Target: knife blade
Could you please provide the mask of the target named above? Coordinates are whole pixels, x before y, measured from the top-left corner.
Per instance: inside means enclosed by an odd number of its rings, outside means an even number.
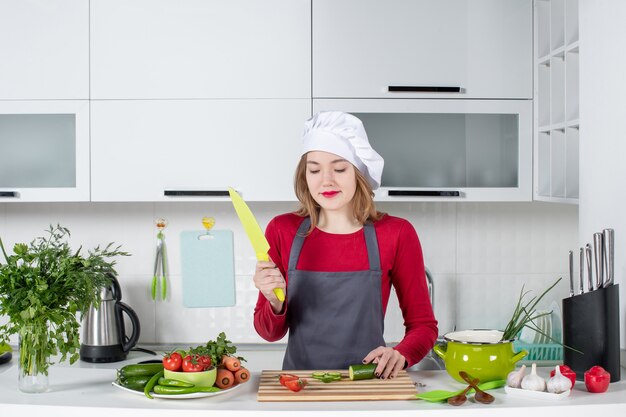
[[[591,246],[588,242],[585,247],[586,254],[587,272],[587,284],[588,292],[594,291],[593,290],[593,284],[592,263],[592,251]]]
[[[574,297],[574,279],[573,274],[574,276],[573,267],[573,251],[570,250],[568,256],[569,254],[569,271],[570,291],[570,297]]]
[[[230,197],[234,207],[255,252],[257,260],[262,261],[269,261],[268,251],[270,246],[253,214],[241,196],[233,188],[229,187],[228,189]],[[275,288],[274,293],[280,301],[285,301],[285,296],[283,290],[280,288]]]
[[[605,259],[606,275],[606,279],[603,284],[603,288],[613,284],[614,276],[614,229],[604,229],[603,234],[605,249]]]
[[[594,240],[594,255],[596,274],[596,279],[594,289],[595,290],[603,286],[604,264],[604,257],[603,238],[603,234],[599,232],[595,232],[593,236]]]
[[[581,247],[579,251],[579,294],[583,294],[584,292],[584,279],[585,257],[584,248]]]

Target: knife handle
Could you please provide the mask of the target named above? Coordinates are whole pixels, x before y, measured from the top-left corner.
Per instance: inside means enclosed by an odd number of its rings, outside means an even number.
[[[273,291],[279,301],[284,302],[285,300],[285,296],[284,291],[280,288],[275,288]],[[256,254],[257,256],[257,260],[262,261],[269,261],[269,257],[267,253],[262,253],[260,252]]]
[[[605,255],[605,263],[606,279],[603,284],[604,287],[613,284],[614,276],[614,229],[604,229],[603,231]]]
[[[584,279],[585,257],[585,252],[584,248],[581,247],[579,253],[579,294],[583,294],[584,292]]]
[[[282,288],[275,288],[273,291],[276,296],[279,300],[279,301],[284,302],[285,300],[285,296],[283,291]]]
[[[588,292],[594,291],[593,290],[593,283],[592,262],[592,251],[591,246],[588,242],[585,247],[586,254],[587,272],[587,276]]]
[[[596,278],[596,282],[594,288],[595,289],[601,288],[603,284],[604,266],[604,254],[603,233],[595,232],[593,238],[594,236],[594,252],[595,258]]]
[[[568,254],[569,268],[569,275],[570,293],[570,297],[574,297],[574,278],[573,257],[573,251],[570,250]]]

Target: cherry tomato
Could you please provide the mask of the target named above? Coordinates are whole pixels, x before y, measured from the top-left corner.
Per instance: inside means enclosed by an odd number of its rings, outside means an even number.
[[[307,384],[307,380],[305,379],[301,379],[297,378],[299,379],[290,379],[285,381],[285,386],[290,390],[294,392],[298,392],[302,390]]]
[[[572,390],[576,382],[576,374],[569,366],[565,365],[559,365],[559,369],[562,375],[568,378],[572,382],[572,386],[571,388]],[[553,377],[555,374],[555,370],[550,371],[550,377]]]
[[[205,370],[203,366],[198,360],[198,356],[196,355],[190,356],[192,355],[188,355],[183,358],[182,365],[183,372],[200,372]]]
[[[171,353],[167,354],[163,357],[162,363],[163,361],[163,367],[168,370],[173,371],[179,371],[181,368],[183,359],[180,353],[176,352]]]
[[[204,370],[208,370],[211,366],[212,363],[211,358],[210,356],[206,355],[200,355],[202,356],[198,356],[197,359],[198,363],[202,365],[204,369]]]
[[[280,374],[279,377],[279,383],[284,386],[286,386],[286,382],[292,380],[297,380],[300,378],[296,375],[292,374]]]
[[[600,366],[594,366],[584,373],[584,377],[585,385],[588,391],[592,393],[603,393],[608,389],[610,381],[610,373]]]

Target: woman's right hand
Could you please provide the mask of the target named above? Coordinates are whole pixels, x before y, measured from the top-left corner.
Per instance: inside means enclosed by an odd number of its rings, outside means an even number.
[[[256,271],[253,279],[256,287],[265,297],[269,302],[275,314],[278,314],[282,311],[284,303],[278,299],[274,293],[274,289],[280,288],[285,292],[285,280],[280,271],[272,261],[258,261],[256,265]]]

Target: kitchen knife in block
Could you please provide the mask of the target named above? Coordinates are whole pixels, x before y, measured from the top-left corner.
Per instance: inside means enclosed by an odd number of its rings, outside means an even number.
[[[253,214],[245,202],[237,192],[233,188],[229,187],[229,194],[234,207],[255,252],[257,260],[262,261],[269,261],[268,251],[270,246]],[[285,301],[285,296],[283,290],[280,288],[275,288],[274,293],[280,301]]]
[[[183,295],[183,306],[192,308],[203,307],[226,307],[235,305],[235,284],[233,238],[233,233],[229,230],[212,230],[208,232],[199,230],[181,232],[181,264]]]

